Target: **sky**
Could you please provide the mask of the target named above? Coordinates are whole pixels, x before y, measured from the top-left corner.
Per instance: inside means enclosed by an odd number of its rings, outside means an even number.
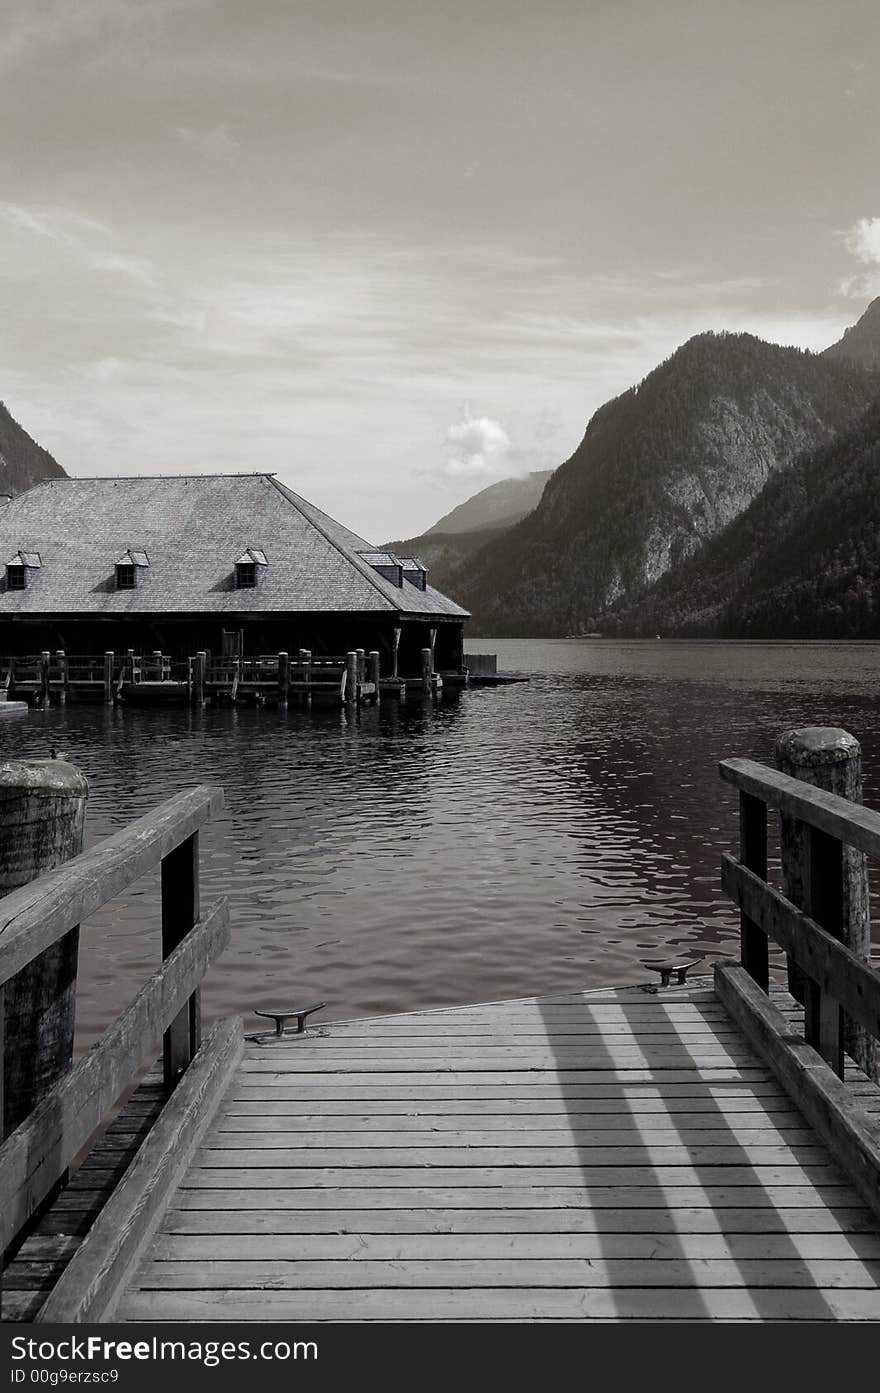
[[[557,466],[573,452],[594,409],[641,378],[694,332],[730,328],[817,350],[829,344],[880,294],[880,4],[867,0],[436,0],[4,0],[0,11],[0,400],[72,475],[269,471],[373,542],[415,536],[456,504],[499,478]]]

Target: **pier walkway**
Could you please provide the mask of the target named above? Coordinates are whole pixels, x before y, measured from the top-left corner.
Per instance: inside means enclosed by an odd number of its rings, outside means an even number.
[[[119,1317],[134,1320],[432,1320],[691,1318],[732,1319],[880,1319],[880,1227],[768,1069],[746,1043],[709,986],[648,994],[639,988],[516,1001],[335,1023],[261,1045],[248,1042],[217,1113],[172,1198],[146,1258],[119,1304]],[[870,1107],[880,1116],[880,1091],[865,1082]]]

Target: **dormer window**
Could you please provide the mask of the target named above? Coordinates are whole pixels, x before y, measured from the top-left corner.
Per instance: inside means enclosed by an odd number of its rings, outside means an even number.
[[[260,583],[268,565],[268,561],[264,551],[257,548],[248,548],[238,559],[235,564],[235,584],[237,589],[245,589],[256,588]]]
[[[150,564],[146,551],[140,550],[128,550],[118,558],[115,564],[116,586],[117,590],[130,590],[138,587]]]
[[[7,589],[12,590],[26,590],[41,567],[41,558],[38,552],[19,551],[6,565]]]
[[[416,557],[404,557],[400,559],[404,579],[421,591],[425,591],[427,583],[427,571],[425,567]]]
[[[399,558],[393,553],[381,551],[360,551],[359,556],[383,578],[398,588],[403,588],[403,569]]]

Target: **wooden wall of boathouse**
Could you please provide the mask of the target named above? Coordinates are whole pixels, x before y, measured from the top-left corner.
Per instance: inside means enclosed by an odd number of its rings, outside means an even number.
[[[245,656],[308,649],[316,656],[344,653],[356,649],[379,650],[382,677],[390,676],[395,671],[395,648],[398,675],[412,677],[420,675],[422,649],[433,648],[435,670],[457,672],[463,669],[464,634],[462,621],[456,619],[402,620],[383,614],[295,614],[243,616],[229,613],[208,616],[132,615],[123,619],[84,618],[64,616],[58,618],[6,619],[0,624],[0,658],[58,651],[81,654],[124,653],[130,649],[142,655],[160,650],[174,660],[184,660],[202,650],[218,655],[240,652]]]

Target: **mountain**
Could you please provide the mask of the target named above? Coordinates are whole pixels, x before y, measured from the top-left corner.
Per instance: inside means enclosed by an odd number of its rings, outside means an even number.
[[[854,362],[871,369],[880,369],[880,297],[874,299],[860,319],[854,325],[847,329],[841,339],[824,351],[824,356]]]
[[[531,472],[527,477],[505,479],[489,486],[456,507],[427,530],[426,537],[434,534],[455,535],[511,526],[537,507],[545,485],[553,470]]]
[[[54,477],[66,477],[65,472],[49,453],[35,442],[10,414],[4,403],[0,402],[0,493],[17,495],[41,480]]]
[[[852,638],[880,637],[880,396],[857,423],[826,446],[803,453],[789,468],[773,474],[749,508],[694,558],[664,578],[636,603],[616,606],[598,621],[598,628],[609,634],[682,636]]]
[[[456,583],[456,578],[485,543],[499,535],[499,529],[448,534],[430,532],[414,538],[387,543],[388,549],[402,556],[413,555],[419,558],[430,573],[430,583],[446,593],[450,593],[447,587]]]
[[[549,479],[536,511],[481,546],[458,567],[450,587],[458,600],[474,613],[473,631],[498,636],[558,635],[591,629],[596,616],[616,603],[636,596],[693,554],[747,508],[774,471],[785,468],[803,451],[826,443],[857,419],[880,391],[880,376],[849,362],[767,343],[748,334],[706,333],[693,337],[638,385],[604,405],[593,415],[579,448]]]
[[[447,594],[457,585],[458,576],[487,541],[496,538],[537,506],[546,483],[554,471],[535,471],[523,479],[505,479],[488,487],[456,507],[421,535],[406,540],[389,542],[387,546],[401,555],[411,554],[421,559],[431,574],[431,582]]]

